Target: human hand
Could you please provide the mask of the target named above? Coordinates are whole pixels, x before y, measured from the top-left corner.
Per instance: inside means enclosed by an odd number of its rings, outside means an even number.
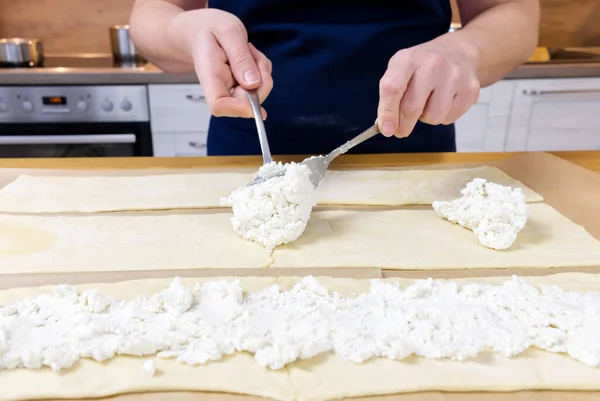
[[[193,57],[195,70],[202,86],[205,98],[212,114],[216,116],[241,117],[252,118],[253,114],[245,89],[258,89],[258,93],[261,103],[267,98],[273,86],[271,62],[267,57],[248,42],[247,32],[241,20],[232,14],[216,9],[201,9],[184,13],[181,17],[186,19],[183,23],[189,24],[195,28],[189,30],[189,39],[190,52]],[[266,118],[266,111],[261,107],[263,118]]]
[[[431,125],[451,124],[464,114],[478,100],[480,85],[473,66],[457,52],[449,48],[432,43],[427,43],[399,51],[391,58],[386,71],[380,82],[380,98],[378,110],[378,123],[381,133],[387,136],[406,137],[412,132],[418,120]]]

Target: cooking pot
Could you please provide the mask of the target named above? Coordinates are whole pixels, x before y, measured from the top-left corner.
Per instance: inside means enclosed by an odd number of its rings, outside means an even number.
[[[42,42],[37,39],[29,38],[8,38],[6,39],[0,39],[0,67],[7,68],[42,67],[44,59]]]
[[[130,37],[129,30],[129,25],[112,25],[109,30],[110,34],[111,46],[114,61],[118,63],[144,63],[146,62],[136,48]]]

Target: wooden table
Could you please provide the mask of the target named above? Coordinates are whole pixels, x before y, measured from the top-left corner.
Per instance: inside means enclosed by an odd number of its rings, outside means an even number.
[[[163,158],[155,157],[133,158],[74,158],[0,159],[0,168],[36,168],[59,169],[109,169],[184,168],[237,167],[258,166],[263,162],[261,157],[250,156],[246,157],[193,157]],[[390,166],[403,166],[469,162],[488,162],[504,160],[520,153],[504,152],[502,153],[445,153],[411,154],[355,155],[344,155],[335,160],[333,164],[338,167],[367,167]],[[550,152],[550,153],[595,172],[600,173],[600,151],[573,151],[569,152]],[[302,155],[293,157],[274,157],[279,161],[303,160]]]
[[[87,169],[170,169],[260,166],[262,157],[206,157],[192,158],[182,157],[180,158],[93,158],[13,159],[0,159],[0,168]],[[457,401],[498,401],[506,399],[528,401],[548,400],[557,401],[567,399],[571,401],[584,401],[599,400],[599,392],[573,391],[523,391],[507,393],[480,392],[462,393],[442,393],[434,391],[374,397],[357,398],[356,401],[432,401],[436,400]],[[519,153],[438,153],[433,154],[344,155],[335,161],[335,165],[342,167],[411,166],[449,163],[484,163],[505,160],[515,156]],[[127,394],[109,398],[113,401],[187,401],[192,400],[215,401],[262,401],[258,398],[215,393],[194,393],[181,391],[172,393]],[[576,152],[552,152],[552,154],[600,174],[600,151],[578,151]],[[6,280],[0,284],[5,288],[51,284],[49,275],[23,275],[6,284]],[[131,273],[124,273],[107,280],[106,275],[100,276],[81,275],[70,273],[69,280],[71,284],[95,281],[103,281],[107,282],[136,279],[140,278]],[[377,269],[361,269],[361,276],[356,276],[356,272],[341,271],[336,275],[329,268],[326,275],[345,277],[378,277],[382,273]],[[151,274],[140,271],[144,278],[155,277],[170,277],[174,274],[182,276],[187,275],[185,271],[156,271]],[[271,269],[259,269],[269,276],[282,274]],[[302,160],[301,156],[276,158],[281,161]],[[61,276],[54,275],[52,284],[66,282]],[[589,219],[586,210],[578,209],[581,219]],[[289,269],[287,273],[291,275],[302,275],[309,271],[303,269],[303,273],[298,273]],[[212,271],[200,275],[223,274],[215,269],[207,269]],[[262,275],[255,270],[249,275]],[[472,275],[472,271],[465,271],[464,275]],[[406,276],[413,276],[407,272],[402,272]],[[312,270],[309,274],[320,275]],[[489,269],[491,275],[498,273]],[[432,274],[428,270],[427,277]],[[231,275],[237,275],[230,270]],[[195,270],[192,275],[198,275]]]

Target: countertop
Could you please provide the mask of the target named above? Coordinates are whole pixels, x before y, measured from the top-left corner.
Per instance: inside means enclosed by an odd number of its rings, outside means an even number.
[[[93,169],[97,170],[136,169],[168,169],[238,167],[260,166],[263,159],[259,156],[243,156],[241,157],[188,157],[166,158],[154,157],[132,158],[56,158],[46,159],[42,158],[22,159],[0,159],[0,168],[33,168],[56,169]],[[409,154],[355,155],[342,155],[332,163],[332,168],[359,167],[412,166],[451,163],[490,162],[504,160],[519,154],[519,152],[511,152],[491,153],[443,153]],[[547,152],[580,166],[600,174],[600,151],[570,151],[568,152]],[[303,156],[287,157],[274,157],[279,161],[303,160]]]
[[[101,85],[164,84],[190,84],[199,83],[195,74],[172,74],[164,72],[152,64],[140,67],[113,68],[109,67],[99,68],[51,68],[29,69],[10,69],[0,70],[0,85]],[[580,77],[600,77],[600,61],[557,61],[545,62],[541,61],[523,64],[505,77],[505,79],[565,78]]]

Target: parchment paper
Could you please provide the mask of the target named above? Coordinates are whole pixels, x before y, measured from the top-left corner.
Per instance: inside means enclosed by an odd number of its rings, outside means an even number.
[[[475,166],[485,164],[496,166],[542,195],[548,203],[573,221],[585,227],[594,236],[600,240],[600,175],[546,153],[527,153],[500,162],[480,163],[468,163],[396,168],[401,169],[430,168],[441,169]],[[588,401],[600,399],[600,393],[579,391],[523,391],[508,393],[493,393],[489,392],[457,393],[428,392],[409,394],[358,398],[355,400],[386,401],[535,401]],[[0,288],[4,289],[12,287],[51,284],[65,280],[73,284],[96,282],[111,282],[146,277],[166,277],[159,272],[146,272],[141,271],[133,273],[113,273],[83,276],[73,275],[64,276],[48,275],[35,277],[22,275],[8,276],[0,276]],[[111,401],[258,401],[262,398],[227,394],[176,392],[169,393],[129,394],[110,398]],[[552,269],[518,270],[490,270],[407,272],[382,272],[382,276],[422,277],[424,276],[449,278],[475,276],[489,276],[510,274],[531,275],[557,273]],[[57,175],[57,171],[26,169],[2,169],[0,173],[0,185],[4,185],[20,174],[41,175]],[[67,171],[73,175],[132,175],[155,174],[155,170],[97,171],[80,171]],[[194,271],[180,272],[196,276],[207,274],[217,276],[232,275],[232,269],[225,272],[214,269],[208,271]],[[345,277],[358,278],[365,277],[357,274],[361,269],[339,270]],[[257,270],[246,269],[235,273],[247,276],[258,275]],[[262,270],[267,274],[281,275],[282,271]],[[586,272],[600,273],[600,268],[585,268]],[[581,269],[560,269],[560,272],[573,271],[581,271]],[[161,170],[173,174],[176,170]],[[57,170],[61,174],[66,174],[66,170]],[[326,274],[333,275],[332,270],[328,269]],[[233,171],[230,169],[219,169],[219,171]],[[301,269],[304,274],[309,271]],[[299,271],[294,269],[293,275]],[[166,272],[170,275],[175,272]],[[187,172],[192,170],[181,170]]]

